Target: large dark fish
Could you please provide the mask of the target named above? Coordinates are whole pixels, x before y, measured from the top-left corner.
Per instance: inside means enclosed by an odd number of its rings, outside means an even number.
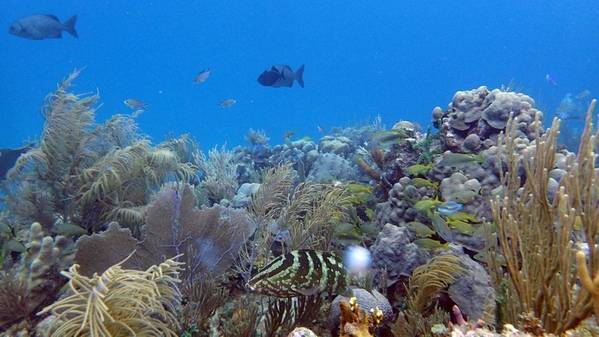
[[[34,146],[31,144],[20,148],[14,149],[6,148],[0,150],[0,180],[4,180],[8,171],[14,166],[16,162],[20,155],[30,150]]]
[[[44,14],[38,14],[22,18],[14,22],[9,29],[9,33],[21,37],[29,39],[38,40],[53,38],[62,38],[62,32],[65,31],[77,38],[78,35],[75,29],[75,25],[77,20],[77,15],[73,16],[63,23],[54,15]]]
[[[303,88],[304,86],[303,75],[304,69],[304,65],[301,65],[294,73],[289,65],[273,65],[270,69],[266,70],[258,77],[258,81],[261,85],[265,86],[276,87],[292,87],[294,81],[297,81],[299,85]]]
[[[346,290],[348,283],[348,277],[341,258],[335,254],[310,250],[296,250],[276,258],[249,280],[248,287],[253,291],[267,295],[285,298],[314,295],[326,292],[330,294],[339,294]]]

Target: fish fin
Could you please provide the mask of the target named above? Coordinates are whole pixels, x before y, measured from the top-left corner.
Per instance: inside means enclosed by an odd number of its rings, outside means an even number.
[[[305,296],[311,296],[319,294],[321,292],[321,288],[319,287],[311,287],[313,288],[303,289],[297,289],[296,291],[302,295]]]
[[[53,20],[60,22],[59,18],[54,15],[50,14],[45,14],[42,16],[45,16]]]
[[[302,65],[296,70],[295,75],[295,77],[297,81],[302,88],[304,88],[303,71],[304,73],[304,65]]]
[[[63,29],[73,36],[73,37],[78,38],[78,34],[76,30],[75,31],[75,26],[77,19],[77,15],[73,15],[73,16],[63,23]]]

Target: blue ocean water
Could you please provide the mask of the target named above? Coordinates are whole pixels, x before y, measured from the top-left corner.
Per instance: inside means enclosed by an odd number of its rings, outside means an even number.
[[[43,123],[40,111],[44,96],[55,88],[57,82],[75,68],[86,67],[74,90],[78,92],[100,91],[103,103],[96,116],[101,121],[116,113],[129,113],[122,101],[131,97],[143,100],[150,106],[138,119],[141,129],[157,142],[168,136],[189,132],[206,148],[225,143],[231,146],[243,143],[248,128],[263,129],[272,137],[272,143],[280,143],[284,132],[316,136],[318,126],[324,129],[369,122],[379,114],[388,127],[402,118],[415,121],[427,127],[433,106],[445,107],[455,92],[485,85],[493,87],[515,83],[515,88],[532,96],[543,111],[550,115],[567,92],[575,94],[587,89],[596,97],[599,91],[599,3],[595,0],[549,1],[528,0],[524,1],[338,1],[235,1],[229,0],[175,1],[3,0],[0,4],[0,47],[0,147],[16,146],[39,136]],[[22,39],[7,33],[13,20],[35,13],[53,14],[64,20],[77,13],[78,40],[65,33],[62,39],[37,41]],[[260,86],[255,78],[272,64],[288,64],[294,69],[305,63],[305,88],[273,88]],[[205,68],[213,69],[210,78],[203,84],[193,84],[196,73]],[[227,109],[219,108],[218,102],[233,97],[238,103]],[[557,86],[546,81],[545,74],[550,74],[559,82]]]

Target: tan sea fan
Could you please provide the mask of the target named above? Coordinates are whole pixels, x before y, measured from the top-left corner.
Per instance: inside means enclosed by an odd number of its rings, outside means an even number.
[[[169,336],[176,337],[178,325],[174,313],[180,300],[180,294],[177,286],[182,263],[169,259],[159,265],[155,265],[144,271],[123,269],[119,264],[113,266],[100,275],[95,274],[91,278],[79,274],[79,265],[75,264],[63,275],[69,278],[70,295],[45,308],[38,315],[52,313],[56,318],[51,329],[51,337],[71,337],[79,336],[102,337],[110,336],[115,337],[136,336],[140,337],[161,336]]]

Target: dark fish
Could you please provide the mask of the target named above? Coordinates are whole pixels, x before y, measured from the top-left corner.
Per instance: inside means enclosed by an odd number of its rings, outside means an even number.
[[[8,171],[14,166],[16,162],[20,155],[28,151],[32,148],[33,144],[31,144],[24,147],[15,149],[6,148],[4,149],[0,149],[0,180],[4,180]]]
[[[297,81],[299,85],[303,88],[304,86],[303,75],[304,69],[304,65],[301,65],[294,73],[289,65],[273,65],[270,69],[266,70],[258,77],[258,81],[261,85],[265,86],[276,87],[292,87],[294,81]]]
[[[550,74],[546,74],[545,77],[546,82],[554,86],[557,86],[558,84],[558,83],[554,76]]]
[[[210,69],[205,69],[198,73],[194,79],[194,83],[202,83],[206,81],[210,75],[211,71]]]
[[[347,273],[344,268],[342,259],[336,254],[311,250],[296,250],[276,258],[249,280],[248,287],[253,291],[267,295],[285,298],[314,295],[326,292],[330,294],[340,294],[345,290],[348,284]]]
[[[38,14],[25,17],[14,22],[9,29],[9,33],[21,37],[29,39],[38,40],[53,38],[62,38],[62,32],[66,31],[77,39],[78,35],[75,29],[75,25],[77,20],[77,15],[73,16],[63,23],[54,15],[44,14]]]

